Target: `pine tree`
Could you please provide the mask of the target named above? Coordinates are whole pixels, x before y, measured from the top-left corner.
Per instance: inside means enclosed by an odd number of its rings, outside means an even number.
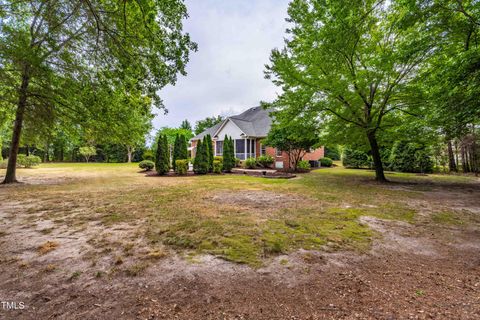
[[[182,140],[181,138],[180,150],[179,155],[180,159],[188,159],[188,145],[187,138],[183,135],[181,135]]]
[[[157,149],[155,165],[156,170],[159,175],[162,175],[167,174],[170,168],[169,161],[169,148],[168,144],[167,137],[163,135],[159,135],[157,145]]]
[[[207,158],[208,162],[209,172],[213,172],[213,167],[214,155],[213,144],[210,133],[204,137],[204,143],[206,147],[207,153]]]
[[[208,173],[208,166],[207,147],[205,143],[204,142],[203,144],[201,140],[198,140],[196,153],[194,161],[194,172],[198,174],[204,174]]]
[[[225,136],[223,146],[223,170],[227,172],[230,172],[233,167],[234,167],[235,163],[234,151],[233,140],[226,135]]]

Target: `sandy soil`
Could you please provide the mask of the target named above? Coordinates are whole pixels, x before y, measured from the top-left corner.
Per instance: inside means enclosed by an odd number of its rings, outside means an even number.
[[[277,256],[259,270],[207,256],[189,258],[172,255],[149,262],[149,267],[134,275],[125,272],[107,273],[98,272],[113,264],[109,255],[92,263],[88,255],[101,250],[92,237],[106,238],[113,243],[120,238],[135,239],[135,226],[131,224],[116,224],[110,229],[101,228],[94,223],[87,224],[79,231],[53,228],[53,222],[47,219],[29,219],[28,206],[35,206],[34,202],[14,202],[4,198],[0,210],[0,249],[2,253],[0,264],[0,301],[25,302],[26,309],[4,310],[0,304],[0,319],[480,319],[480,187],[476,184],[462,186],[441,185],[425,190],[423,199],[412,204],[422,212],[414,224],[362,216],[361,222],[370,226],[377,234],[371,250],[364,254],[349,252],[314,252],[302,250],[287,255]],[[431,212],[459,206],[470,219],[468,224],[436,224],[427,219],[421,220]],[[120,264],[133,264],[133,260],[127,259]],[[140,248],[133,252],[132,256],[142,254]],[[57,244],[47,244],[53,237]],[[234,203],[240,199],[230,198]],[[45,244],[41,250],[38,244]]]

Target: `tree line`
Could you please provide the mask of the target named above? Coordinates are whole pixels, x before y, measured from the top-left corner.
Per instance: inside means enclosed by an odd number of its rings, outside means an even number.
[[[322,140],[331,144],[349,145],[350,148],[368,152],[371,157],[378,181],[385,181],[384,169],[386,156],[395,145],[415,143],[439,158],[447,158],[450,171],[478,172],[480,155],[479,142],[480,51],[479,46],[480,2],[471,0],[444,1],[438,0],[408,0],[386,1],[378,0],[352,1],[342,0],[329,2],[309,0],[294,0],[289,4],[288,15],[289,26],[284,48],[272,50],[269,64],[266,68],[266,77],[282,88],[282,94],[268,106],[276,109],[276,126],[288,127],[293,119],[307,123],[314,119],[321,132]]]

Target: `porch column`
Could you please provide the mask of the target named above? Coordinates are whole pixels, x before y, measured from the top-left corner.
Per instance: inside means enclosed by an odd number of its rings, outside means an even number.
[[[247,138],[243,139],[245,140],[244,143],[244,147],[245,153],[244,160],[248,159],[247,158]]]

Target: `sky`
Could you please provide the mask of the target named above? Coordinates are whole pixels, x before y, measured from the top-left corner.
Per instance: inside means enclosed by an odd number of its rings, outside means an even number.
[[[285,35],[288,0],[185,0],[190,17],[184,22],[184,31],[189,33],[192,40],[198,44],[198,52],[192,52],[187,67],[187,76],[179,76],[176,86],[168,86],[159,92],[169,113],[165,115],[159,110],[153,122],[155,129],[165,126],[178,127],[185,118],[194,126],[195,122],[208,116],[222,115],[226,116],[239,113],[251,107],[258,106],[260,101],[272,101],[281,90],[264,78],[264,65],[268,63],[271,49],[283,47],[283,40]]]

